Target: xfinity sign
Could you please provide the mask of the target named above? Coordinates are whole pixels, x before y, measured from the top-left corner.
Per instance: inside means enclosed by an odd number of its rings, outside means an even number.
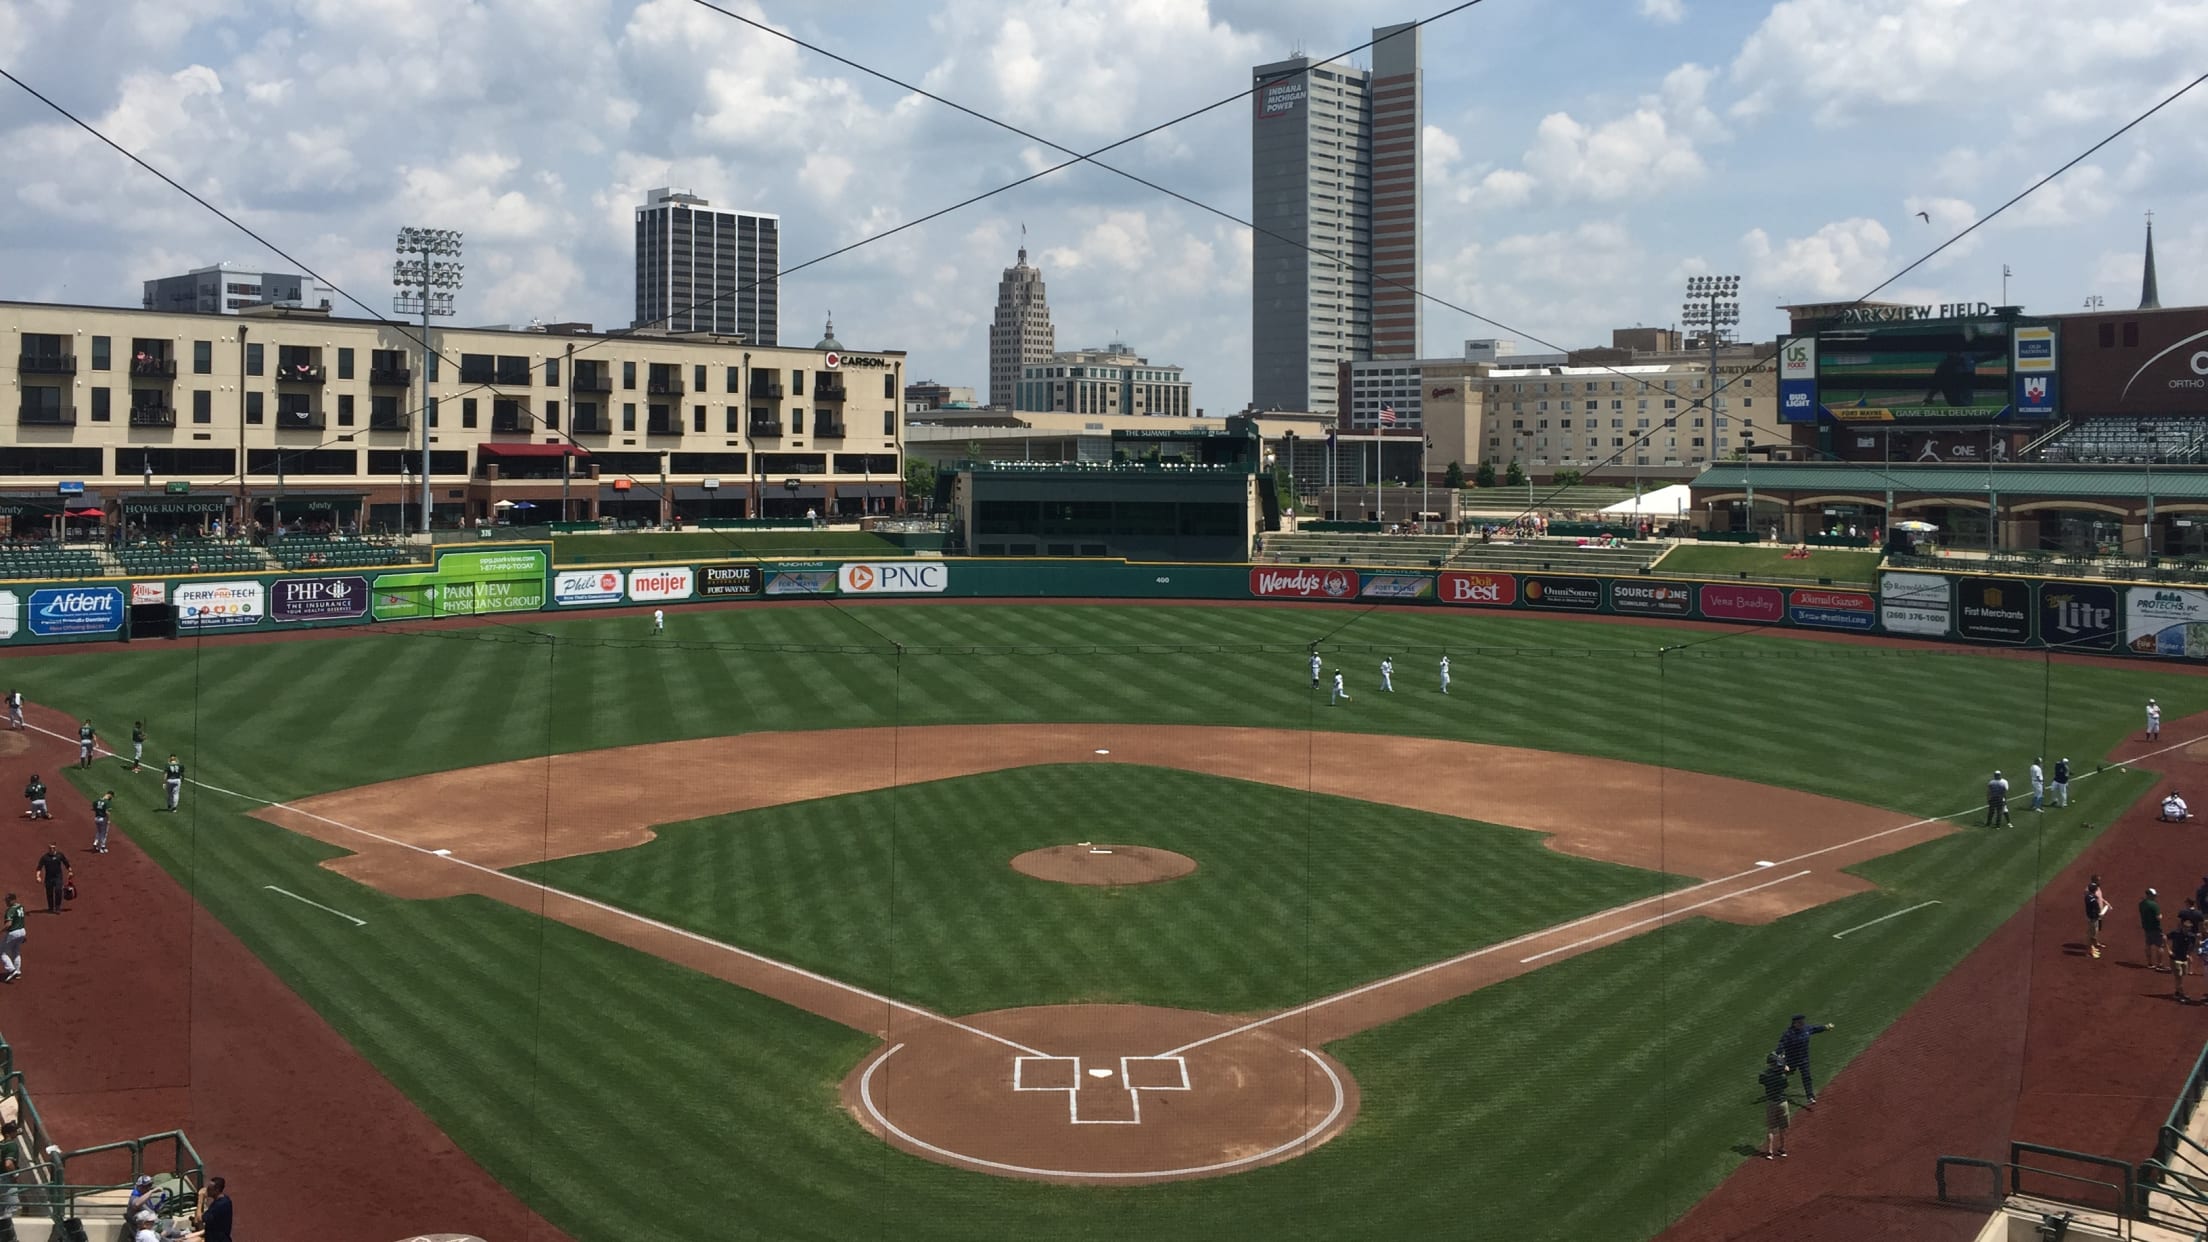
[[[938,594],[947,591],[948,566],[938,562],[846,563],[838,570],[838,588],[842,594]]]

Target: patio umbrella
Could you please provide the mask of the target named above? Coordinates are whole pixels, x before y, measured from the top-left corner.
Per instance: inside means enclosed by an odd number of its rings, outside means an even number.
[[[517,507],[516,502],[508,500],[500,500],[493,505],[493,509],[511,509]]]
[[[67,512],[68,517],[74,519],[95,519],[104,517],[103,510],[96,508],[86,508],[84,509],[72,509]]]
[[[511,502],[511,507],[518,509],[531,509],[537,506],[532,502],[522,501],[520,502]]]
[[[1937,531],[1939,527],[1927,522],[1912,520],[1895,523],[1893,529],[1913,533],[1932,533]]]

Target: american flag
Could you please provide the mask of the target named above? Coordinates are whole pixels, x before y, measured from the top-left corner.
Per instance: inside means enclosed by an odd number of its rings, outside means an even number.
[[[1379,414],[1379,423],[1383,426],[1392,426],[1396,421],[1396,413],[1391,405],[1381,407]]]

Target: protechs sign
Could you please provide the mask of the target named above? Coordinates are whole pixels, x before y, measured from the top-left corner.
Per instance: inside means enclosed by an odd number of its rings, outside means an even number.
[[[1527,576],[1523,581],[1522,594],[1526,606],[1534,608],[1583,611],[1599,610],[1604,597],[1601,582],[1595,579]]]
[[[369,580],[363,576],[342,575],[284,579],[273,583],[269,607],[269,617],[278,622],[356,620],[368,614],[371,592]]]
[[[698,567],[698,595],[709,598],[760,595],[764,576],[761,566],[754,564],[711,564]]]
[[[630,600],[640,602],[662,602],[689,599],[695,592],[695,573],[688,567],[655,567],[630,570],[627,576],[627,592]]]
[[[2135,654],[2208,660],[2208,595],[2201,592],[2148,587],[2127,590],[2126,612],[2128,648]]]
[[[1870,631],[1877,622],[1877,601],[1869,593],[1815,589],[1799,589],[1789,592],[1787,611],[1789,622],[1798,626],[1859,631]]]
[[[1251,594],[1261,597],[1316,598],[1321,599],[1352,599],[1359,595],[1360,575],[1352,570],[1276,569],[1255,569],[1250,572],[1249,583]]]
[[[553,602],[565,606],[575,606],[619,603],[624,597],[625,574],[617,569],[561,571],[553,576]]]
[[[1780,350],[1779,394],[1781,422],[1815,422],[1817,418],[1817,401],[1816,342],[1814,338],[1802,337],[1785,341]]]
[[[2032,613],[2029,583],[2013,579],[1966,577],[1957,581],[1956,632],[1960,637],[1977,641],[2020,645],[2031,642]]]
[[[1702,614],[1708,619],[1774,624],[1784,621],[1786,612],[1784,592],[1771,587],[1722,584],[1711,584],[1699,587],[1699,603]]]
[[[1689,616],[1693,611],[1692,589],[1683,583],[1619,579],[1610,583],[1610,601],[1613,612],[1631,614],[1650,614],[1674,616]]]
[[[1951,617],[1951,582],[1946,576],[1914,573],[1885,573],[1881,580],[1880,622],[1889,633],[1943,637],[1948,633]]]
[[[179,625],[194,628],[240,628],[258,625],[266,614],[266,590],[259,581],[185,582],[176,586],[173,595]]]
[[[1437,597],[1442,603],[1486,607],[1510,607],[1516,603],[1518,596],[1516,579],[1510,574],[1455,571],[1444,571],[1438,577]]]
[[[40,637],[115,632],[121,628],[125,607],[125,593],[120,587],[46,589],[32,591],[27,604],[27,627],[30,634]]]
[[[2042,582],[2039,593],[2039,632],[2048,646],[2060,649],[2106,651],[2115,649],[2119,638],[2117,619],[2119,603],[2115,587]]]
[[[948,566],[938,562],[919,562],[847,563],[838,568],[837,589],[842,594],[941,594],[948,589]]]

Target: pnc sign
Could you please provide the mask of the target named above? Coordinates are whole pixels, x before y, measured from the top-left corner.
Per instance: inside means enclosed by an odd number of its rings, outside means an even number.
[[[948,566],[934,562],[845,563],[838,569],[838,590],[846,594],[940,594],[948,589]]]

